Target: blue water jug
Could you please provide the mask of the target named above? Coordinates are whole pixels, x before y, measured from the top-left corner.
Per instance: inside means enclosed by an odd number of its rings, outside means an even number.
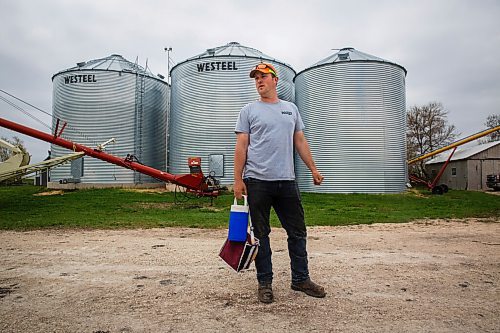
[[[231,241],[245,242],[247,239],[247,234],[249,215],[249,209],[246,195],[244,195],[244,205],[238,205],[237,198],[234,199],[234,203],[231,207],[229,223],[228,234],[228,239]]]

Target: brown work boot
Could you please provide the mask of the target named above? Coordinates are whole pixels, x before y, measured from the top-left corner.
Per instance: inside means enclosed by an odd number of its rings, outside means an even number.
[[[311,279],[308,279],[304,281],[299,283],[292,283],[291,285],[291,289],[303,292],[310,296],[320,298],[326,297],[326,293],[323,287],[312,282]]]
[[[260,302],[265,303],[272,303],[274,300],[272,288],[272,284],[270,283],[262,283],[264,284],[259,283],[258,292],[258,298]]]

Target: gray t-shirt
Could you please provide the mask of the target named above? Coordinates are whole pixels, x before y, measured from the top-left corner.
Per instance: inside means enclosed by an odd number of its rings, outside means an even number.
[[[276,103],[267,103],[259,101],[248,104],[241,109],[235,128],[236,133],[249,133],[249,143],[243,177],[246,178],[250,177],[262,180],[270,181],[281,180],[295,180],[293,155],[294,151],[293,138],[295,132],[304,130],[304,126],[296,105],[290,102],[280,100]]]

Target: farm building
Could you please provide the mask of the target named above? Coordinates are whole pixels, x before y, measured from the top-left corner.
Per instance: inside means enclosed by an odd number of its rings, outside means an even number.
[[[469,190],[487,190],[486,181],[487,174],[500,174],[500,141],[496,141],[471,147],[459,149],[456,150],[440,180],[439,184],[446,184],[450,189]],[[435,177],[450,155],[450,150],[438,155],[433,159],[426,163],[426,170],[431,177]]]

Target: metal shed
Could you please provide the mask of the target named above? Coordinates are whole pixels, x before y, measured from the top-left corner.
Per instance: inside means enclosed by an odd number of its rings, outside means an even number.
[[[500,141],[496,141],[470,147],[463,147],[456,150],[439,182],[445,184],[451,189],[466,190],[487,190],[486,181],[486,176],[490,174],[500,174]],[[426,169],[429,174],[434,177],[439,171],[449,156],[449,151],[438,155],[426,163]]]

